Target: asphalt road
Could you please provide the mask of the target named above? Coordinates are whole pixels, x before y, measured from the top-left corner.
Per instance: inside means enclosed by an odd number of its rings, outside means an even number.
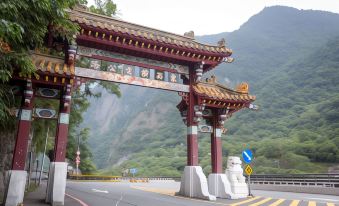
[[[255,197],[246,199],[234,200],[219,199],[216,201],[207,201],[182,197],[178,196],[174,196],[174,192],[178,190],[180,184],[173,182],[137,183],[119,182],[121,183],[101,182],[67,182],[65,206],[141,206],[204,206],[229,205],[236,206],[240,205],[261,206],[317,206],[339,206],[339,196],[321,195],[297,193],[266,191],[252,191]]]

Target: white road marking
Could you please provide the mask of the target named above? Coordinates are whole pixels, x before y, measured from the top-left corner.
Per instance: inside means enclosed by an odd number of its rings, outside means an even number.
[[[328,201],[332,201],[339,202],[339,199],[333,199],[319,198],[306,198],[308,199],[319,200]]]
[[[123,198],[123,194],[121,194],[121,197],[117,202],[115,206],[119,206],[118,205]]]
[[[67,196],[75,200],[79,203],[82,205],[80,206],[89,206],[81,200],[68,194],[65,194],[65,196]]]
[[[106,194],[110,192],[107,192],[109,191],[103,190],[92,189],[93,192],[103,193],[107,193]]]

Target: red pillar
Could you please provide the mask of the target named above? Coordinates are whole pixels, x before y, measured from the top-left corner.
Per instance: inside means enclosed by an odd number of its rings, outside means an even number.
[[[26,88],[24,92],[24,95],[22,99],[22,104],[20,109],[19,116],[18,128],[15,146],[13,155],[12,164],[12,170],[24,170],[25,168],[25,163],[27,154],[28,140],[30,132],[32,118],[33,106],[33,93],[32,84],[31,80],[27,80]]]
[[[195,110],[194,112],[195,99],[192,86],[195,81],[196,75],[195,76],[195,71],[192,67],[190,70],[189,77],[190,90],[189,97],[189,102],[187,114],[187,165],[190,166],[197,166],[198,164],[198,140],[197,133],[198,135],[197,127],[197,123],[194,122],[194,116]]]
[[[211,155],[212,169],[212,173],[222,173],[222,148],[221,133],[221,129],[219,126],[218,122],[218,118],[217,114],[214,114],[213,121],[213,132],[211,135]]]
[[[56,136],[55,143],[55,147],[54,151],[55,153],[53,162],[65,162],[66,151],[67,143],[68,132],[69,122],[70,113],[71,101],[71,85],[67,85],[66,90],[63,96],[60,101],[59,119],[58,120]]]

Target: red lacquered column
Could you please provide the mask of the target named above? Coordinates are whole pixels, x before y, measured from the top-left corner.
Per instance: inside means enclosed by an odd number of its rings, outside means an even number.
[[[222,128],[218,127],[217,116],[214,116],[213,121],[213,132],[211,135],[211,155],[212,169],[212,173],[222,173],[222,148],[221,133],[221,129]]]
[[[22,101],[22,105],[19,114],[18,130],[16,140],[13,156],[12,163],[12,170],[24,170],[25,168],[25,162],[27,154],[28,141],[30,132],[32,118],[33,106],[34,99],[33,94],[32,84],[31,80],[27,80],[26,87]]]
[[[55,144],[55,151],[54,162],[64,162],[65,160],[67,143],[68,135],[69,119],[70,115],[71,99],[71,85],[67,85],[66,90],[64,94],[65,94],[60,101],[60,106],[59,117],[57,127],[56,137]]]

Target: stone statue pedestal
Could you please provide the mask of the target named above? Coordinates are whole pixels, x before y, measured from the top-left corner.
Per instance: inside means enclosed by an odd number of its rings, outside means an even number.
[[[239,157],[231,156],[228,159],[227,163],[226,176],[230,184],[231,191],[233,195],[236,198],[230,198],[233,199],[244,198],[248,196],[249,193],[248,186],[245,181],[245,177],[243,175],[243,170],[241,166],[242,163]]]

